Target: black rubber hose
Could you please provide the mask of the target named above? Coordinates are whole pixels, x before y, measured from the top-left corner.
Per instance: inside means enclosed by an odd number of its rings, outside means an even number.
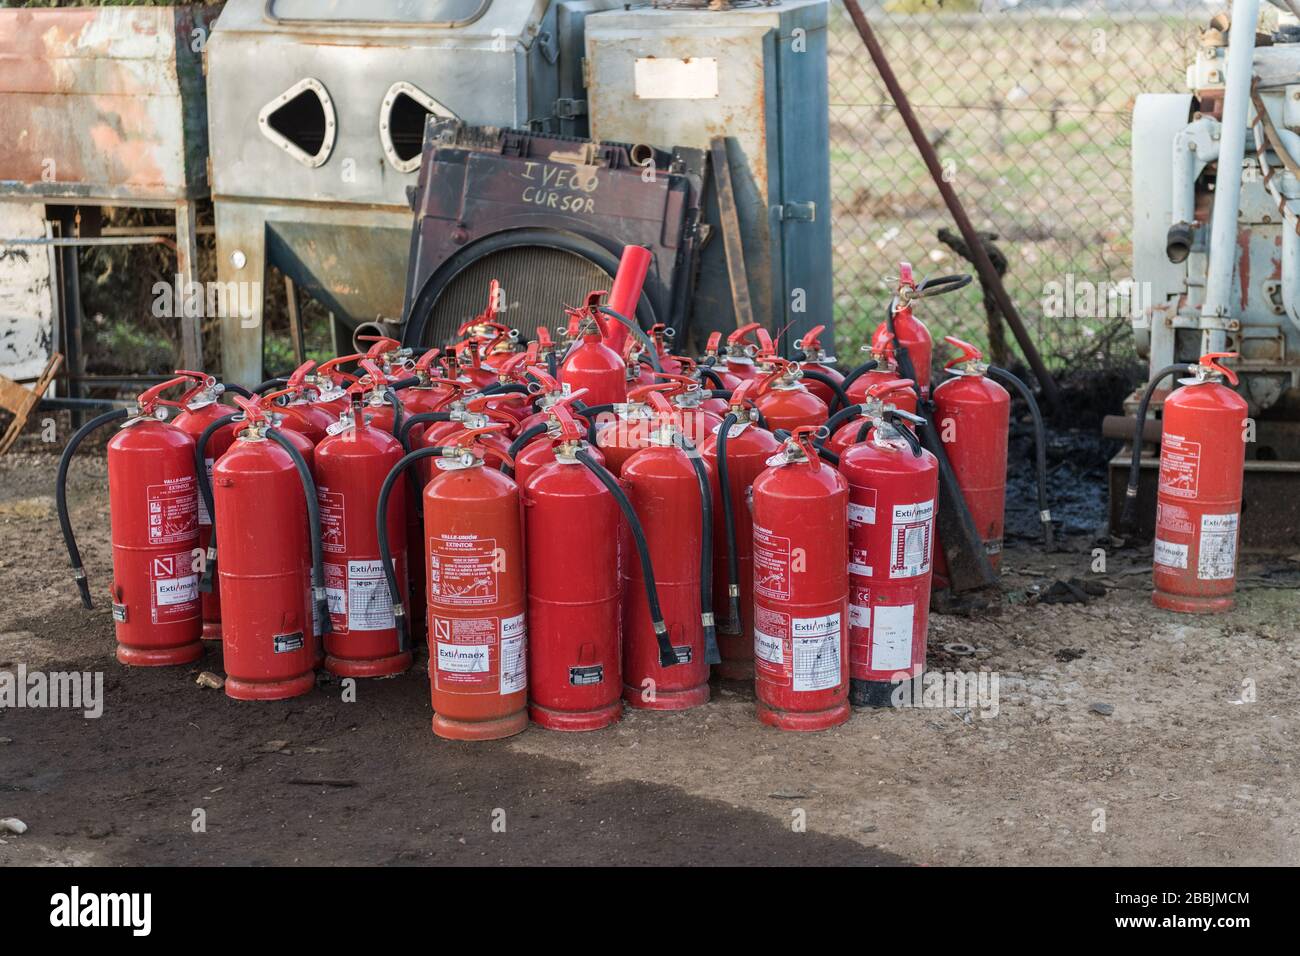
[[[716,664],[722,661],[717,643],[713,607],[712,566],[713,544],[713,522],[711,488],[707,471],[703,459],[689,439],[679,432],[674,432],[674,442],[686,456],[696,475],[701,497],[701,519],[700,588],[701,618],[704,634],[706,664]]]
[[[638,323],[605,305],[597,306],[597,311],[605,315],[612,317],[624,325],[645,348],[645,355],[655,372],[662,374],[663,370],[657,355],[657,349],[655,345]]]
[[[659,650],[661,667],[670,667],[679,663],[669,637],[669,633],[661,607],[650,553],[643,528],[630,501],[614,477],[586,451],[579,449],[574,456],[610,491],[629,525],[638,554],[646,591],[648,607]]]
[[[862,375],[877,368],[879,364],[878,360],[872,359],[861,364],[845,375],[840,385],[846,395],[851,385]]]
[[[491,395],[512,394],[520,394],[529,395],[530,393],[527,386],[519,383],[508,383],[499,382],[488,386],[475,393],[473,397],[478,397]]]
[[[252,391],[239,385],[235,384],[222,383],[223,392],[230,392],[245,398],[251,401],[256,397]]]
[[[733,396],[735,390],[725,389],[710,389],[708,394],[710,399],[715,398],[725,401],[729,401]]]
[[[316,635],[322,638],[330,627],[330,617],[326,595],[319,504],[315,483],[310,470],[303,456],[293,444],[276,427],[267,427],[265,436],[277,444],[291,457],[302,483],[307,507],[309,525],[308,529],[312,556],[312,591],[317,615],[320,619],[323,633]]]
[[[419,376],[410,376],[389,383],[388,387],[394,389],[400,389],[417,386],[421,383]]]
[[[558,354],[552,349],[546,356],[546,366],[550,377],[554,379],[558,377]]]
[[[1039,406],[1030,390],[1023,381],[1006,369],[990,366],[987,370],[990,377],[1013,387],[1025,401],[1029,408],[1035,429],[1036,469],[1039,513],[1044,535],[1044,546],[1048,549],[1054,548],[1054,538],[1047,492],[1046,438],[1044,421]]]
[[[725,384],[720,375],[710,367],[698,364],[696,366],[701,378],[707,378],[715,385],[719,391],[725,390]],[[713,393],[717,396],[717,391]]]
[[[801,369],[801,373],[803,377],[822,384],[831,389],[834,394],[830,409],[832,413],[838,408],[847,408],[851,404],[841,383],[823,372],[817,370]]]
[[[729,620],[726,633],[736,635],[742,633],[742,624],[736,530],[729,483],[729,467],[727,459],[728,432],[739,420],[734,412],[728,412],[719,427],[716,445],[721,504],[724,514],[728,568],[728,592]]]
[[[1145,390],[1138,406],[1133,439],[1129,476],[1125,499],[1120,518],[1120,529],[1132,529],[1136,516],[1137,500],[1140,477],[1141,453],[1143,442],[1142,436],[1150,402],[1159,383],[1169,376],[1181,372],[1188,372],[1189,366],[1185,363],[1167,366],[1154,375]]]
[[[570,407],[588,422],[588,443],[594,447],[597,445],[597,416],[604,414],[616,414],[616,406],[612,403],[607,403],[591,406],[584,405],[581,401],[573,401]]]
[[[282,388],[287,384],[287,380],[283,378],[271,378],[250,389],[255,395],[260,395],[266,392]]]
[[[83,607],[92,610],[93,604],[81,556],[76,543],[69,516],[66,497],[66,481],[71,460],[81,442],[91,433],[104,425],[129,417],[132,408],[121,408],[101,414],[90,420],[74,433],[61,455],[56,478],[56,504],[59,521],[74,577],[78,587]]]
[[[872,419],[865,419],[859,428],[855,438],[855,443],[860,443],[866,440],[873,425]]]
[[[411,450],[409,446],[409,434],[414,425],[453,421],[450,412],[440,411],[415,414],[404,419],[398,432],[397,436],[403,448],[407,453]]]
[[[548,432],[548,423],[540,422],[524,430],[509,446],[507,454],[510,461],[503,460],[500,470],[510,477],[514,478],[514,469],[511,463],[518,453],[534,439]]]
[[[384,389],[384,397],[393,405],[393,414],[392,435],[400,440],[400,435],[404,412],[404,407],[396,391],[397,385],[390,385]]]
[[[206,449],[213,434],[222,428],[228,426],[242,416],[243,412],[233,412],[210,423],[199,436],[195,448],[196,475],[200,494],[207,509],[212,529],[204,567],[199,584],[199,590],[204,593],[210,593],[212,589],[212,582],[216,573],[217,551],[214,499],[206,465]]]
[[[427,457],[445,455],[450,449],[443,446],[419,448],[407,454],[394,465],[382,484],[377,504],[376,521],[380,554],[398,634],[398,652],[407,651],[410,647],[409,628],[400,587],[397,580],[388,534],[387,523],[388,500],[397,479],[410,464]]]
[[[814,439],[814,444],[820,447],[838,430],[840,426],[847,423],[854,418],[864,413],[863,405],[858,404],[851,404],[830,416],[825,425],[828,432],[827,440],[819,437]]]

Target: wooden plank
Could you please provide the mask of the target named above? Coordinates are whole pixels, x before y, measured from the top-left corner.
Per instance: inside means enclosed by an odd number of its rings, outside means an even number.
[[[737,329],[754,321],[743,248],[742,236],[725,137],[720,136],[711,138],[710,145],[711,156],[718,197],[719,209],[727,269]]]
[[[48,362],[41,376],[33,388],[29,390],[0,375],[0,404],[13,413],[13,419],[0,438],[0,455],[2,455],[14,444],[24,428],[32,411],[49,388],[63,361],[63,356],[59,353],[55,353]]]

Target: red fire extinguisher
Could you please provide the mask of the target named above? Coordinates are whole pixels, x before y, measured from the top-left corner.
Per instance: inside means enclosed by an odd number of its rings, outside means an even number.
[[[717,476],[718,500],[714,524],[714,539],[721,544],[714,552],[714,605],[721,661],[716,670],[722,678],[745,680],[753,678],[754,618],[752,544],[752,518],[747,499],[755,478],[767,467],[767,460],[780,451],[782,444],[767,430],[759,426],[751,397],[758,383],[752,379],[741,384],[731,395],[726,416],[700,446],[700,451]]]
[[[742,379],[728,370],[727,365],[723,352],[721,332],[715,332],[711,332],[707,340],[705,351],[700,360],[699,364],[717,376],[716,387],[722,390],[732,391],[741,384]]]
[[[950,336],[945,341],[961,350],[962,355],[947,362],[945,366],[954,377],[936,386],[933,393],[934,417],[946,453],[992,567],[997,568],[1001,559],[1005,502],[1010,396],[1004,388],[987,377],[988,365],[982,361],[982,352],[968,343]],[[935,554],[935,577],[938,587],[946,586],[947,567],[941,543]]]
[[[923,398],[928,398],[931,390],[931,365],[933,350],[933,341],[927,326],[913,315],[913,303],[918,300],[957,291],[970,283],[971,275],[961,274],[927,278],[919,284],[915,281],[910,263],[900,262],[897,292],[888,307],[885,321],[876,328],[872,340],[873,351],[881,352],[891,345],[905,377],[912,377],[917,382]]]
[[[644,531],[618,481],[602,467],[582,440],[585,432],[562,404],[550,410],[557,426],[547,443],[553,445],[552,459],[523,484],[528,564],[530,649],[529,658],[530,716],[535,723],[554,730],[582,731],[599,729],[621,719],[623,688],[620,639],[622,635],[621,524],[626,520],[643,556]],[[655,632],[665,632],[652,569],[643,572]]]
[[[573,346],[560,364],[559,380],[573,389],[586,388],[590,404],[622,403],[627,399],[626,366],[618,352],[608,346],[603,339],[609,335],[615,322],[600,311],[600,301],[605,292],[590,292],[584,308],[569,310],[571,336],[581,335],[581,341]]]
[[[657,419],[646,445],[628,460],[621,471],[629,498],[641,522],[662,603],[661,619],[668,622],[668,632],[659,632],[647,623],[656,617],[648,606],[643,568],[635,562],[624,562],[624,700],[633,707],[657,710],[677,710],[701,705],[709,700],[709,665],[719,662],[713,614],[712,581],[713,520],[712,481],[707,464],[681,432],[674,411],[662,394],[653,390],[648,395]]]
[[[225,386],[204,373],[177,369],[177,374],[187,377],[196,384],[180,398],[179,405],[184,409],[174,420],[175,425],[190,435],[196,444],[207,428],[231,414],[234,409],[220,402]],[[205,640],[221,640],[219,591],[210,589],[201,595],[203,623],[203,636]],[[205,476],[209,481],[214,460],[221,456],[233,441],[233,432],[219,427],[206,444],[206,452],[201,457]],[[212,535],[212,517],[201,494],[198,499],[199,548],[208,553]],[[200,465],[196,458],[196,470]]]
[[[402,589],[396,575],[385,516],[390,493],[405,468],[424,457],[434,459],[433,475],[423,492],[426,589],[433,732],[440,737],[465,740],[497,739],[519,733],[527,727],[526,570],[520,498],[515,481],[483,463],[488,450],[479,439],[503,431],[504,424],[496,423],[454,434],[445,445],[420,448],[403,457],[386,478],[379,497],[376,521],[380,550],[392,611],[403,634],[407,632]]]
[[[124,422],[107,444],[110,519],[113,554],[112,605],[120,663],[135,666],[161,666],[190,663],[202,656],[202,619],[198,580],[203,558],[200,545],[193,437],[164,419],[166,406],[179,407],[179,402],[161,400],[161,393],[190,380],[183,375],[154,386],[139,395],[133,408],[110,411],[89,421],[72,436],[61,457],[56,482],[56,499],[60,525],[84,608],[92,608],[89,586],[70,522],[66,499],[66,477],[73,454],[85,437],[106,424]]]
[[[1249,404],[1222,380],[1236,387],[1238,375],[1217,360],[1237,357],[1236,353],[1208,353],[1188,369],[1189,374],[1164,402],[1159,471],[1153,571],[1154,581],[1153,603],[1162,609],[1187,613],[1218,613],[1233,607],[1245,452],[1245,430]],[[1131,514],[1137,491],[1135,468],[1125,509]],[[1152,380],[1152,387],[1168,373],[1168,369]],[[1135,461],[1141,444],[1134,444]]]
[[[820,337],[825,329],[825,325],[816,325],[793,343],[796,350],[804,354],[799,363],[805,379],[805,387],[829,406],[834,408],[838,396],[843,394],[841,388],[844,378],[843,374],[833,367],[837,360],[828,354],[820,341]],[[847,398],[840,400],[842,404],[847,404]]]
[[[276,410],[291,421],[291,427],[306,434],[314,444],[323,439],[329,426],[336,420],[341,410],[336,403],[322,403],[315,397],[319,394],[308,382],[308,378],[315,367],[315,362],[309,360],[297,368],[287,380],[284,389],[275,394],[286,397],[287,401],[277,406]]]
[[[829,415],[828,405],[801,384],[802,373],[798,364],[772,355],[768,360],[772,368],[762,379],[756,395],[756,405],[771,430],[783,429],[790,432],[802,425],[819,426],[825,424]]]
[[[824,442],[824,447],[840,456],[852,445],[869,439],[874,419],[879,416],[884,408],[895,409],[914,414],[916,405],[915,384],[909,379],[887,378],[874,381],[860,403],[850,405],[831,416],[827,423],[827,429],[831,437]]]
[[[233,445],[216,463],[212,472],[216,537],[220,544],[219,584],[223,598],[223,648],[227,696],[243,700],[276,700],[302,695],[314,687],[314,667],[318,659],[318,631],[313,621],[328,621],[317,492],[308,463],[286,431],[272,426],[260,404],[236,398],[246,417]],[[304,590],[305,569],[310,567],[310,590]]]
[[[823,464],[812,442],[819,426],[798,425],[783,450],[769,459],[767,468],[753,482],[754,659],[759,720],[784,730],[815,731],[840,725],[849,718],[847,625],[848,621],[847,526],[848,484],[833,467]]]
[[[385,478],[403,456],[402,445],[390,432],[377,424],[358,402],[330,428],[329,434],[316,448],[315,471],[321,526],[326,591],[329,605],[329,624],[324,635],[325,667],[332,673],[346,677],[381,677],[403,672],[412,662],[412,650],[402,644],[388,598],[375,521],[378,495]],[[407,528],[405,476],[401,476],[387,510],[388,533],[395,555],[394,573],[406,594],[407,572]]]
[[[853,705],[887,706],[899,681],[918,679],[924,670],[932,565],[934,525],[938,496],[938,463],[934,455],[924,449],[905,423],[921,424],[919,417],[883,404],[879,398],[911,385],[909,380],[873,384],[869,398],[872,410],[872,437],[847,449],[841,456],[839,470],[848,483],[850,601],[849,610],[850,695]]]
[[[849,373],[842,384],[849,402],[860,404],[866,400],[868,389],[879,382],[903,379],[912,382],[900,373],[895,357],[892,333],[885,329],[877,338],[875,345],[870,348],[871,359]],[[891,398],[896,407],[912,414],[917,414],[917,391],[914,384],[911,389],[899,391]]]
[[[750,323],[733,331],[727,336],[726,371],[740,380],[758,377],[762,369],[756,365],[755,358],[759,353],[773,354],[774,350],[770,335],[759,323]],[[746,339],[751,335],[755,335],[756,343],[747,343]]]

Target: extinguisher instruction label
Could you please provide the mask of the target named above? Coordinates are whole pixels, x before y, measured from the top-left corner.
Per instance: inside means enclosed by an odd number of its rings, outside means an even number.
[[[198,523],[196,480],[192,474],[180,478],[168,479],[163,483],[147,486],[147,502],[149,537],[151,544],[176,544],[187,540],[195,534]]]
[[[1154,544],[1154,563],[1167,567],[1181,569],[1186,569],[1188,565],[1188,545],[1163,540],[1156,538]]]
[[[494,603],[497,598],[496,538],[481,538],[476,535],[444,535],[428,537],[428,548],[430,564],[430,597],[437,597],[442,603],[473,606]]]
[[[192,556],[189,550],[162,555],[155,555],[150,559],[151,603],[151,621],[156,624],[190,619],[198,615],[200,603],[198,588],[198,574],[192,568]]]
[[[1234,513],[1218,515],[1205,514],[1201,516],[1200,536],[1199,540],[1197,578],[1204,580],[1224,580],[1232,578],[1235,569],[1238,515]]]
[[[1193,498],[1197,495],[1202,443],[1190,441],[1183,437],[1165,432],[1162,437],[1159,471],[1159,491],[1173,497]]]
[[[520,614],[503,620],[501,626],[501,673],[499,693],[505,695],[523,691],[527,685],[526,648],[526,627],[524,614]]]
[[[905,505],[895,505],[893,509],[890,569],[890,578],[913,577],[927,573],[930,569],[932,528],[934,511],[934,500]]]
[[[212,526],[212,521],[206,505],[206,502],[201,495],[196,495],[199,526]],[[214,462],[213,458],[205,458],[205,468],[207,476],[208,488],[211,489],[212,483],[212,477]]]
[[[768,597],[785,600],[790,598],[791,554],[790,538],[774,535],[770,530],[754,525],[753,550],[753,564],[754,584],[756,592]]]
[[[754,652],[756,660],[756,666],[770,678],[780,679],[784,678],[784,665],[787,658],[785,646],[789,631],[789,615],[756,605],[754,628]]]
[[[346,550],[345,499],[341,492],[331,492],[325,488],[318,488],[317,497],[319,506],[322,549],[332,553],[342,553]]]
[[[870,669],[877,671],[888,671],[905,670],[911,666],[915,609],[914,605],[893,606],[877,605],[868,612],[872,615]]]
[[[842,620],[840,613],[808,618],[791,618],[792,637],[793,691],[817,691],[832,688],[839,684],[841,676],[841,636]]]
[[[325,565],[326,591],[331,619],[331,627],[337,633],[352,631],[376,631],[396,628],[381,559],[348,561],[346,565],[329,563]]]

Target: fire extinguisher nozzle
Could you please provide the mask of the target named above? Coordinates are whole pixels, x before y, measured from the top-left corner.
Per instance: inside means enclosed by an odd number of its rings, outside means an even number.
[[[659,662],[662,667],[676,666],[680,662],[670,640],[668,627],[664,621],[656,620],[652,622],[659,650]]]
[[[716,637],[716,626],[713,622],[711,613],[704,616],[708,621],[704,624],[705,662],[711,665],[721,663],[721,656]]]

